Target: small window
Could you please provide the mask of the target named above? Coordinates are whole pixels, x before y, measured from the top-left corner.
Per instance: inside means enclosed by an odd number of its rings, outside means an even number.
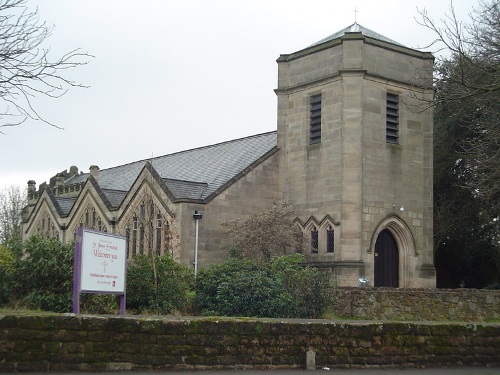
[[[162,236],[161,230],[161,227],[157,227],[156,232],[156,251],[158,256],[162,255],[161,254]]]
[[[389,143],[398,144],[399,134],[398,135],[399,125],[399,96],[395,94],[387,93],[386,108],[386,142]]]
[[[131,252],[130,251],[132,247],[131,245],[130,247],[130,229],[128,225],[125,228],[125,235],[127,243],[128,244],[129,244],[128,248],[129,252],[128,258],[129,256],[129,258],[133,255],[129,253]]]
[[[148,227],[147,236],[147,242],[146,246],[148,250],[148,253],[152,253],[153,252],[154,238],[155,233],[154,232],[154,226],[153,222],[150,222]]]
[[[142,219],[144,219],[146,214],[146,208],[144,202],[142,202],[140,208],[140,214]]]
[[[311,252],[314,253],[318,253],[318,232],[316,228],[314,227],[311,231]]]
[[[329,253],[333,253],[334,251],[334,231],[332,227],[330,226],[329,226],[326,232],[327,241],[326,252]]]
[[[132,256],[135,256],[137,253],[137,228],[135,228],[134,230],[133,228],[132,241]]]
[[[145,234],[144,227],[141,225],[139,229],[139,251],[140,255],[144,255],[144,246]]]
[[[310,97],[310,144],[314,144],[321,143],[321,94]]]

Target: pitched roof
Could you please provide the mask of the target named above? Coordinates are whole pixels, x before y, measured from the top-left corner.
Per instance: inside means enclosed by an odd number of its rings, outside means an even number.
[[[106,189],[102,189],[102,191],[105,196],[113,208],[114,207],[119,207],[121,203],[127,194],[129,192],[125,191],[113,190]]]
[[[217,144],[138,161],[123,165],[100,170],[99,177],[96,181],[103,193],[113,207],[118,207],[123,200],[143,168],[149,162],[169,190],[175,200],[205,200],[243,173],[254,164],[259,162],[277,148],[277,132],[273,131]],[[65,181],[65,186],[85,181],[88,177],[89,173],[74,176]]]
[[[58,205],[60,209],[62,214],[61,216],[66,216],[68,215],[76,200],[76,198],[60,197],[56,197],[54,198]]]
[[[309,46],[308,48],[327,42],[337,39],[343,36],[347,33],[361,33],[366,36],[382,41],[401,46],[403,45],[374,31],[363,26],[355,22],[355,23],[317,42]]]

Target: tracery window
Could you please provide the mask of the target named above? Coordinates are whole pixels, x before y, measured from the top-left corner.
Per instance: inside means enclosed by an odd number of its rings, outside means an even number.
[[[41,215],[36,226],[37,230],[37,234],[47,239],[55,237],[59,237],[59,232],[57,224],[58,223],[51,219],[51,215],[46,211],[41,214]]]
[[[170,244],[170,229],[168,223],[169,216],[161,209],[156,205],[152,197],[146,197],[135,206],[132,203],[130,207],[131,215],[128,223],[122,223],[132,229],[132,233],[127,238],[130,251],[128,256],[132,257],[139,254],[147,255],[152,254],[159,256],[168,252]]]
[[[96,209],[90,203],[85,209],[84,213],[81,216],[79,220],[79,226],[91,229],[100,231],[107,232],[107,227],[104,223],[106,222],[98,213]]]

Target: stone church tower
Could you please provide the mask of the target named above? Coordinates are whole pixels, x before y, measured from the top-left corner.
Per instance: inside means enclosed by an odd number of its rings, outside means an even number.
[[[435,287],[435,271],[433,265],[432,188],[433,164],[432,155],[433,125],[431,109],[425,109],[425,103],[432,99],[432,77],[433,55],[403,46],[356,23],[298,52],[279,56],[278,61],[278,108],[279,188],[283,195],[283,200],[292,204],[297,223],[309,238],[308,260],[315,266],[331,270],[338,285],[355,285],[360,278],[366,278],[372,286],[411,287]]]

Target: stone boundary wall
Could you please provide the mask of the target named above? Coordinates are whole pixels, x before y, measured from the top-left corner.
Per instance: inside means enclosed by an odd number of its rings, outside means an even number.
[[[459,365],[500,366],[500,324],[489,323],[345,322],[325,320],[303,320],[186,318],[152,318],[63,314],[65,315],[0,316],[0,372],[35,371],[97,371],[213,369],[252,369],[306,368],[306,352],[314,351],[307,356],[308,364],[320,368],[398,367],[447,366]]]
[[[468,289],[427,289],[383,288],[356,288],[340,287],[335,290],[337,298],[332,313],[337,316],[354,319],[398,320],[407,321],[500,321],[500,290]]]

